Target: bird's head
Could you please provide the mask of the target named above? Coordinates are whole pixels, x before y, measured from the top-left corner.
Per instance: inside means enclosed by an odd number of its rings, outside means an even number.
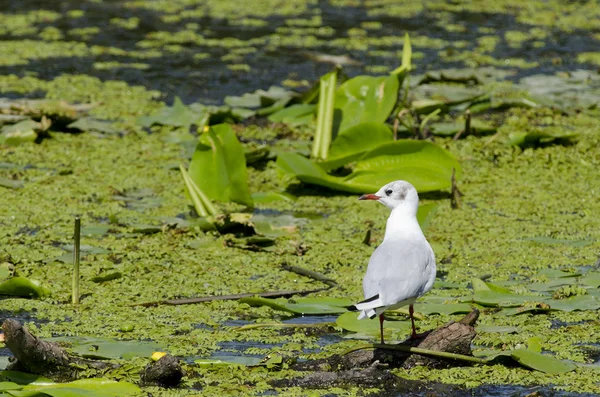
[[[397,208],[405,208],[416,214],[418,207],[418,202],[419,200],[417,192],[413,185],[405,181],[399,180],[387,184],[380,189],[376,194],[366,194],[360,197],[359,200],[376,200],[393,210]]]

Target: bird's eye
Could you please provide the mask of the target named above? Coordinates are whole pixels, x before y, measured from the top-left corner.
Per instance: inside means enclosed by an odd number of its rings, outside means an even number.
[[[389,196],[393,193],[393,190],[391,189],[387,189],[385,192],[386,195]]]

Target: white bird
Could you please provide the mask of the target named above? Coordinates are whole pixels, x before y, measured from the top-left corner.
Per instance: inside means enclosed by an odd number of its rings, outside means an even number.
[[[417,212],[419,199],[416,189],[408,182],[400,180],[385,185],[377,193],[362,195],[358,200],[376,200],[393,210],[387,221],[383,243],[375,250],[370,258],[367,270],[363,280],[364,300],[354,305],[354,309],[361,311],[358,319],[379,317],[380,321],[381,343],[384,343],[383,331],[384,311],[396,309],[408,305],[412,326],[411,338],[417,338],[413,314],[413,305],[416,299],[430,290],[434,283],[436,275],[436,265],[433,250],[423,234],[417,219]]]

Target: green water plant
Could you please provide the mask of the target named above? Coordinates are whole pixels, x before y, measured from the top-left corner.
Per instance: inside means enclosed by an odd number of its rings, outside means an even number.
[[[325,75],[320,78],[320,91],[317,112],[317,120],[315,134],[312,149],[312,157],[318,159],[325,160],[327,157],[332,138],[334,113],[335,93],[338,78],[339,68],[336,68],[335,70]]]
[[[211,127],[199,137],[197,145],[189,166],[189,176],[197,187],[199,192],[203,193],[207,199],[227,202],[231,201],[251,207],[253,206],[253,201],[248,188],[246,164],[243,148],[229,124],[220,124]],[[209,202],[204,200],[205,205]],[[206,209],[211,210],[210,206]]]
[[[13,371],[1,371],[0,376],[4,381],[0,382],[0,392],[3,396],[26,397],[40,397],[44,396],[57,397],[80,396],[97,397],[124,396],[137,395],[141,392],[140,388],[130,383],[121,381],[119,382],[113,380],[102,378],[83,379],[65,383],[56,383],[44,377]]]
[[[339,69],[324,75],[320,81],[320,93],[317,106],[317,124],[312,150],[312,161],[294,152],[279,153],[276,164],[283,175],[295,177],[303,182],[352,193],[358,193],[377,190],[379,186],[395,179],[404,179],[414,184],[419,191],[433,191],[450,187],[453,169],[460,175],[460,165],[452,155],[431,141],[396,140],[392,131],[385,123],[398,104],[400,88],[412,68],[410,38],[406,35],[401,66],[386,76],[358,76],[345,81],[335,89]],[[351,165],[352,172],[342,177],[329,173],[339,168]],[[433,109],[434,114],[440,111]]]

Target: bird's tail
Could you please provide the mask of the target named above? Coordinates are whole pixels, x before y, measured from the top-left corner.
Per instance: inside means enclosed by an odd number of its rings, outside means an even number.
[[[358,319],[368,318],[367,317],[372,319],[378,315],[377,309],[383,309],[384,307],[380,299],[379,294],[369,298],[355,304],[347,308],[352,311],[360,311]]]

